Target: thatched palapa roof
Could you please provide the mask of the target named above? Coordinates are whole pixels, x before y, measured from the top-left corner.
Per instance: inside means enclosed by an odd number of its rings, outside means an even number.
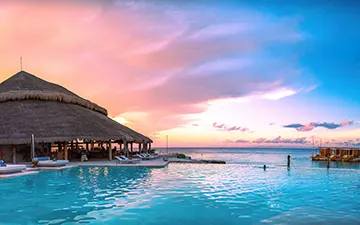
[[[119,140],[129,142],[146,143],[153,142],[149,138],[115,121],[108,117],[106,109],[88,100],[82,98],[63,87],[46,81],[39,78],[24,71],[21,71],[0,84],[0,144],[22,144],[29,143],[31,134],[35,134],[36,142],[59,142],[80,139],[100,140],[104,141],[111,140]]]

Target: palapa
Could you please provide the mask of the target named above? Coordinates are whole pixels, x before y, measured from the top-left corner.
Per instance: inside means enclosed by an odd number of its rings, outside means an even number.
[[[63,87],[59,85],[48,82],[24,71],[21,71],[0,84],[0,144],[6,145],[17,144],[26,144],[30,142],[31,134],[34,134],[37,142],[53,143],[70,141],[80,139],[103,141],[114,141],[144,143],[152,143],[151,139],[109,118],[106,109],[88,100],[84,99]]]

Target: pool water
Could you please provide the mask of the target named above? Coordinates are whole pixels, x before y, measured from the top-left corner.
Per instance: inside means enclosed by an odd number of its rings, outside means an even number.
[[[262,162],[253,159],[254,163],[237,161],[231,164],[221,165],[172,164],[162,169],[142,168],[94,167],[80,167],[57,171],[45,171],[37,174],[0,180],[0,224],[160,224],[303,224],[360,224],[360,170],[348,167],[326,170],[319,164],[313,164],[308,160],[295,165],[289,170],[285,167],[275,165],[286,163],[286,159],[282,159],[285,154],[269,153],[266,163],[270,166],[265,172],[262,168]],[[244,159],[236,154],[244,153],[228,153],[236,159]],[[211,157],[226,157],[214,152]],[[202,157],[210,156],[212,152],[204,152]]]

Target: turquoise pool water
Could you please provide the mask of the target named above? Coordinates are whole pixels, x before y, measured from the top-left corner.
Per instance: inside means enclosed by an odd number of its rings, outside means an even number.
[[[284,167],[272,166],[285,163],[284,152],[269,153],[266,163],[271,167],[265,171],[260,167],[263,162],[253,159],[254,163],[243,162],[254,156],[243,157],[235,155],[244,153],[228,153],[239,160],[232,164],[222,165],[207,165],[173,164],[161,169],[100,167],[81,167],[58,171],[41,172],[33,175],[0,180],[0,224],[161,224],[302,224],[360,224],[360,169],[348,169],[347,164],[342,168],[327,170],[319,164],[313,164],[309,161],[300,161],[289,170]],[[203,156],[222,157],[220,153],[203,152]]]

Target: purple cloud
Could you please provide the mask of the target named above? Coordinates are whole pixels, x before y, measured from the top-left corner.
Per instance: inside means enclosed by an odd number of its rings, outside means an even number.
[[[228,140],[224,141],[227,143],[250,143],[250,141],[249,140],[239,139],[234,141]]]
[[[254,141],[252,142],[255,143],[264,143],[266,140],[266,138],[259,138]]]
[[[285,125],[282,127],[289,128],[293,128],[297,129],[304,126],[304,125],[296,123],[294,124]]]
[[[306,137],[296,138],[293,139],[289,138],[283,138],[280,136],[278,136],[273,139],[259,138],[253,141],[253,143],[266,143],[271,144],[269,143],[276,144],[274,143],[278,144],[280,143],[287,144],[307,144],[311,142],[307,141]]]
[[[249,128],[245,127],[238,126],[234,126],[230,127],[224,124],[219,124],[216,122],[214,122],[213,125],[213,127],[218,129],[221,130],[230,132],[233,131],[239,131],[244,132],[249,131]]]
[[[355,140],[346,140],[344,141],[332,139],[331,141],[326,142],[324,143],[328,145],[332,145],[349,146],[360,146],[360,138],[356,138]]]
[[[314,128],[321,127],[332,130],[335,129],[349,125],[353,125],[354,123],[354,121],[352,121],[346,120],[338,124],[337,123],[321,122],[311,122],[305,125],[297,123],[286,125],[282,126],[285,128],[294,128],[298,131],[304,131],[302,132],[314,130]]]
[[[213,125],[213,127],[220,129],[222,129],[226,126],[223,124],[217,124],[217,122],[214,122]]]

